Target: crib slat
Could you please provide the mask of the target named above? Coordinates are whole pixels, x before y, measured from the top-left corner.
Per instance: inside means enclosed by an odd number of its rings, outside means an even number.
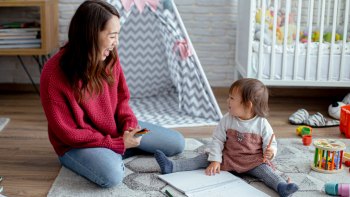
[[[342,1],[341,0],[337,0],[338,2],[337,17],[337,26],[339,26],[340,22],[340,15],[341,11]]]
[[[328,81],[330,81],[332,80],[333,68],[334,67],[333,62],[334,57],[335,43],[336,26],[337,20],[337,14],[338,0],[336,0],[334,1],[333,16],[333,20],[332,31],[331,42],[330,57],[328,69]]]
[[[307,50],[306,62],[305,71],[305,77],[304,79],[308,81],[310,77],[309,74],[310,61],[311,45],[312,27],[314,4],[314,0],[310,0],[309,3],[309,18],[308,22],[309,26],[308,31]]]
[[[263,62],[264,56],[263,58],[263,53],[264,47],[263,49],[264,43],[265,29],[265,25],[266,7],[266,1],[264,0],[262,0],[261,15],[262,13],[261,20],[261,28],[260,33],[261,33],[260,37],[259,48],[259,57],[258,74],[258,79],[262,79],[262,72]]]
[[[331,0],[328,0],[327,12],[327,16],[326,20],[327,18],[326,22],[326,26],[329,26],[330,20],[330,14],[331,4]]]
[[[319,43],[318,54],[317,65],[321,65],[322,61],[321,59],[322,55],[322,47],[324,46],[323,41],[324,25],[324,18],[326,17],[322,17],[321,19],[320,28],[320,36]],[[321,66],[317,66],[317,75],[316,80],[320,80],[321,78]],[[326,2],[324,1],[322,1],[321,15],[324,16],[325,12],[325,6]]]
[[[339,77],[339,81],[342,81],[343,79],[343,73],[345,72],[344,70],[346,65],[345,64],[345,49],[347,37],[347,32],[349,17],[349,8],[350,10],[349,3],[350,0],[346,0],[345,8],[344,21],[343,33],[342,48],[341,59],[340,70]]]
[[[286,71],[287,52],[288,39],[289,33],[289,16],[291,3],[290,0],[286,0],[286,5],[285,22],[284,39],[283,48],[283,52],[282,73],[282,80],[284,80],[285,79]]]
[[[300,35],[299,31],[300,33],[301,20],[302,4],[302,0],[298,0],[297,18],[297,22],[296,39],[295,43],[296,43],[295,47],[294,56],[294,67],[293,80],[297,80],[297,75],[299,67],[299,53]]]
[[[277,31],[276,33],[277,27],[277,16],[279,0],[275,0],[274,5],[274,10],[273,27],[272,41],[271,46],[271,59],[270,76],[270,80],[272,80],[274,79],[275,71],[276,55],[275,56],[276,41],[276,37]]]
[[[323,16],[325,15],[321,15],[321,1],[323,2],[325,1],[320,0],[318,0],[317,15],[317,26],[320,26],[321,16]]]

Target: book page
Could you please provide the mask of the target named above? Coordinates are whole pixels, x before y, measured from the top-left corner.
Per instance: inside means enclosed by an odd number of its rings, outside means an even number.
[[[202,170],[187,171],[179,172],[163,175],[158,175],[159,178],[176,188],[182,192],[185,193],[197,190],[201,190],[210,186],[220,184],[218,185],[232,181],[236,180],[239,178],[226,171],[221,171],[220,174],[216,174],[215,176],[210,176],[206,175],[204,169],[200,169]]]
[[[191,193],[187,193],[185,194],[189,197],[214,197],[212,196],[219,197],[225,197],[240,196],[244,196],[251,197],[249,196],[260,197],[268,197],[270,196],[248,184],[245,181],[241,180],[237,180],[239,181],[232,182],[213,188],[211,188],[207,190],[198,191]]]
[[[214,176],[209,176],[205,174],[205,169],[198,170],[179,172],[163,175],[158,175],[158,177],[180,191],[184,193],[189,196],[216,196],[220,193],[220,196],[232,196],[232,193],[237,194],[244,194],[258,196],[269,196],[256,189],[245,182],[238,177],[226,171],[222,171]]]

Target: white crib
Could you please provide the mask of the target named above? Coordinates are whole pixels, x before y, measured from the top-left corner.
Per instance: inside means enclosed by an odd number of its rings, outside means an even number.
[[[239,0],[236,51],[236,67],[239,74],[243,77],[257,78],[270,86],[308,86],[331,87],[350,87],[350,65],[349,0],[252,0]]]

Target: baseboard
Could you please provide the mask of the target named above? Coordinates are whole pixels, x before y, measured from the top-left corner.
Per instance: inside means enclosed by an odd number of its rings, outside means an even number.
[[[277,97],[281,96],[296,97],[323,97],[332,98],[339,97],[343,99],[349,92],[350,94],[350,89],[348,88],[328,88],[330,87],[324,88],[307,88],[303,87],[305,88],[269,88],[270,94],[271,96],[275,96]]]
[[[0,83],[0,90],[1,94],[12,93],[36,93],[35,89],[32,84],[25,84],[7,83]],[[36,85],[38,89],[40,88],[38,84]]]
[[[338,100],[342,100],[349,92],[350,94],[350,88],[298,88],[294,88],[270,87],[269,92],[271,97],[316,97],[333,98]],[[36,93],[34,87],[30,84],[21,84],[9,83],[5,84],[5,83],[0,84],[0,93]],[[228,96],[229,87],[214,87],[212,88],[214,95],[218,96],[219,95]],[[37,83],[37,87],[39,90],[39,86]]]

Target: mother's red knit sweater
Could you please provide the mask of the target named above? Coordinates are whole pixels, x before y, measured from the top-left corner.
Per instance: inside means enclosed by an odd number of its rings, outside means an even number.
[[[125,150],[122,133],[130,127],[134,128],[138,125],[137,120],[128,103],[130,96],[124,75],[121,67],[119,61],[115,65],[113,73],[115,78],[114,85],[108,85],[107,82],[103,82],[103,92],[90,98],[86,99],[79,103],[74,95],[74,93],[59,65],[59,61],[62,54],[62,49],[45,64],[41,77],[40,84],[40,92],[41,100],[48,122],[48,132],[50,141],[54,149],[59,156],[65,155],[64,153],[73,148],[81,148],[104,147],[112,150],[119,154],[123,154]]]

